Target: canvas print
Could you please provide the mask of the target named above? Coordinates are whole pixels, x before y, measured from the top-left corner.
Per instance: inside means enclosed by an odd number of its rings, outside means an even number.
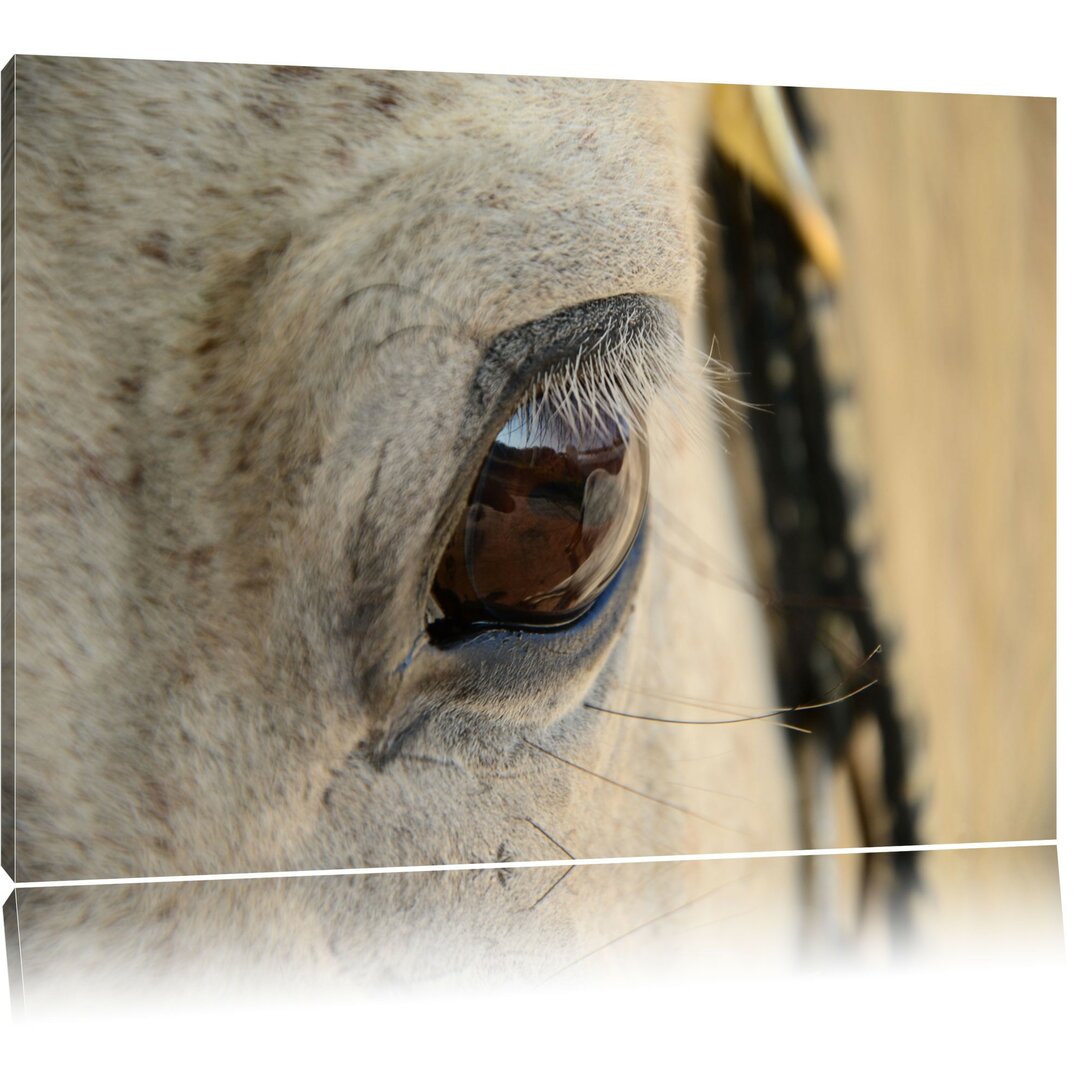
[[[398,945],[465,921],[460,941],[526,940],[517,955],[572,958],[576,932],[604,911],[626,911],[625,930],[693,900],[695,883],[780,921],[783,942],[856,940],[877,911],[888,934],[909,935],[958,878],[912,849],[919,844],[1054,839],[1054,432],[1055,106],[1043,99],[20,56],[4,72],[4,866],[19,886],[5,919],[15,955],[162,959],[255,927],[270,941],[292,940],[301,923],[319,956],[409,911]],[[130,878],[448,866],[445,875],[303,885],[132,884]],[[681,861],[648,878],[585,868],[580,860],[840,849],[882,853],[747,861],[741,874]],[[1057,876],[1052,851],[1032,859],[1052,912]]]

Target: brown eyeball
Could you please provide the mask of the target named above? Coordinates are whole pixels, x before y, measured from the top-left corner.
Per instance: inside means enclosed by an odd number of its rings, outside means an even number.
[[[648,457],[643,437],[618,418],[603,415],[570,426],[542,404],[531,402],[521,407],[498,434],[473,488],[467,508],[446,549],[431,590],[442,612],[455,623],[545,627],[566,625],[586,613],[618,571],[637,538],[647,499]]]

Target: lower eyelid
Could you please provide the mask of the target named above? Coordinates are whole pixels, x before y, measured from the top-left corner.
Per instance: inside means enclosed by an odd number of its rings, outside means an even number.
[[[645,520],[623,564],[592,607],[571,625],[545,628],[475,627],[456,632],[436,622],[429,627],[428,648],[420,649],[408,672],[410,691],[400,697],[409,703],[401,714],[393,717],[373,753],[379,762],[392,758],[410,735],[449,724],[451,731],[467,730],[482,739],[490,730],[534,724],[537,716],[562,717],[581,704],[591,682],[607,660],[629,613],[642,569],[648,524]]]

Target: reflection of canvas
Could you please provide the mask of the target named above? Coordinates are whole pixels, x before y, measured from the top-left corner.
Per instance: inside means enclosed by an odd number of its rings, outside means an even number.
[[[315,991],[341,997],[411,984],[452,994],[508,984],[522,989],[548,982],[556,991],[619,984],[641,989],[657,983],[791,973],[799,963],[868,970],[892,961],[927,970],[994,960],[1022,969],[1059,962],[1063,949],[1056,853],[1052,847],[927,851],[922,864],[929,888],[916,905],[916,918],[899,932],[884,910],[861,911],[853,890],[815,908],[795,943],[787,894],[800,861],[812,863],[817,880],[855,878],[866,871],[867,857],[853,854],[670,863],[578,864],[567,877],[566,889],[579,897],[575,917],[555,927],[520,917],[566,873],[566,868],[536,867],[516,871],[505,886],[493,870],[54,888],[19,892],[20,949],[9,950],[15,996],[24,995],[28,1013],[152,1002],[161,1006],[194,996],[210,1006],[234,997],[301,1003]],[[580,902],[601,895],[611,903]],[[282,916],[267,922],[268,909]]]
[[[450,894],[456,919],[521,942],[537,972],[603,910],[641,914],[619,875],[515,865],[592,858],[1053,837],[1053,102],[1049,101],[23,57],[5,69],[5,110],[18,101],[18,133],[3,181],[20,192],[16,215],[5,209],[5,304],[14,306],[18,336],[4,343],[5,406],[19,426],[5,457],[4,545],[18,545],[3,661],[18,674],[18,699],[5,698],[4,863],[18,883],[357,867],[496,866],[426,883],[353,878],[289,901],[253,887],[235,917],[282,941],[302,922],[319,956],[352,927],[410,910],[421,938]],[[227,890],[127,886],[27,898],[27,940],[95,950],[110,918],[153,954],[155,918],[229,950]],[[725,903],[765,904],[796,940],[819,915],[857,901],[911,926],[924,873],[910,854],[868,864],[782,861],[724,881]],[[493,440],[522,409],[563,442],[513,452],[513,482],[490,483]],[[645,908],[688,902],[704,867],[675,863]],[[596,494],[597,460],[620,461],[627,437],[635,475]]]

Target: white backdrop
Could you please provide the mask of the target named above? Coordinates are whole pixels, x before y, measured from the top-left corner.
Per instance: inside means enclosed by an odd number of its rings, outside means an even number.
[[[842,1075],[841,1060],[867,1074],[939,1073],[952,1058],[969,1074],[984,1060],[1000,1072],[1055,1076],[1076,1068],[1076,948],[1069,968],[899,972],[657,986],[648,993],[542,994],[443,1000],[412,995],[365,1005],[244,1009],[153,1017],[93,1017],[79,1023],[10,1025],[1,999],[3,1058],[28,1074],[101,1065],[111,1073],[182,1075],[303,1071],[328,1065],[352,1071],[463,1069],[543,1076],[576,1075],[586,1066],[674,1076],[704,1069],[767,1075],[785,1067],[806,1074]],[[265,3],[240,11],[203,0],[175,5],[25,3],[0,25],[0,59],[16,52],[476,71],[1045,95],[1059,97],[1059,337],[1059,552],[1079,551],[1076,523],[1076,427],[1060,411],[1077,400],[1076,309],[1077,176],[1075,40],[1061,4],[1031,1],[1014,7],[911,2],[895,6],[843,3],[705,5],[667,0],[653,11],[624,4],[594,11],[579,1],[522,5],[451,2],[392,4]],[[1076,649],[1077,576],[1068,558],[1059,564],[1059,811],[1060,865],[1067,945],[1080,921],[1075,790],[1077,689],[1068,679]]]

